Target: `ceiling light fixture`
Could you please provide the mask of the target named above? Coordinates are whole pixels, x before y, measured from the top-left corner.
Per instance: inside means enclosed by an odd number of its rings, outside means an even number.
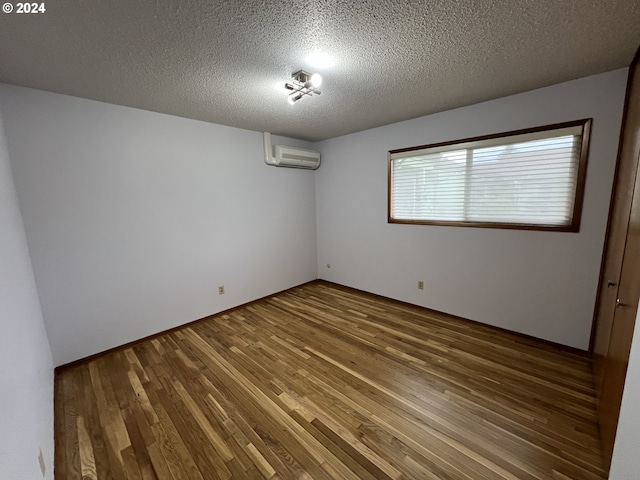
[[[318,73],[312,74],[302,70],[300,70],[292,74],[292,81],[285,83],[285,88],[290,91],[288,99],[289,103],[293,105],[299,100],[306,95],[312,96],[314,94],[320,95],[322,93],[318,89],[322,82],[322,78]]]

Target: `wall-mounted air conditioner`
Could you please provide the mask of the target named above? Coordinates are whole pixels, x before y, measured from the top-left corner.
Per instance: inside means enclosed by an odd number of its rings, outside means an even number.
[[[264,132],[265,163],[269,165],[284,167],[310,169],[317,169],[320,165],[320,152],[309,150],[279,145],[275,145],[275,156],[273,153],[271,144],[270,133]]]

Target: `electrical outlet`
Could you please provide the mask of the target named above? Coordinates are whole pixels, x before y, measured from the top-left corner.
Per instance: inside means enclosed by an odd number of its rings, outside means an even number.
[[[418,289],[420,290],[424,290],[424,281],[420,281],[422,280],[418,281]]]
[[[218,291],[219,295],[223,295],[225,293],[225,289],[224,285],[218,287]]]

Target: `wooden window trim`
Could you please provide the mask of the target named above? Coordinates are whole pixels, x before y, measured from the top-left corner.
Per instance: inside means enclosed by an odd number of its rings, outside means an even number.
[[[387,222],[393,224],[427,225],[461,227],[509,229],[566,232],[579,232],[582,214],[591,131],[592,118],[542,126],[456,140],[404,148],[391,150],[388,151],[387,194]],[[568,225],[554,225],[515,223],[481,222],[465,221],[419,220],[394,219],[391,214],[392,210],[391,192],[392,188],[392,154],[407,152],[429,148],[443,147],[457,144],[473,142],[533,133],[577,126],[582,126],[583,131],[579,158],[575,198],[571,221]]]

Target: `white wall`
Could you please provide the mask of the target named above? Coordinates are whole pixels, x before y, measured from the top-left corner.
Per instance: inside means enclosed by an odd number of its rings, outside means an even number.
[[[22,221],[15,192],[4,135],[0,118],[0,479],[29,480],[42,478],[38,457],[41,450],[45,466],[45,478],[53,479],[53,363],[40,308]]]
[[[640,436],[640,416],[637,411],[640,404],[640,309],[636,319],[635,328],[624,391],[615,444],[610,474],[610,480],[637,480],[640,476],[640,458],[639,454]]]
[[[16,87],[0,86],[0,107],[41,301],[56,364],[62,364],[316,278],[318,269],[322,278],[580,348],[587,346],[619,130],[627,69],[321,142],[324,166],[313,172],[267,167],[262,163],[261,136],[257,133]],[[594,122],[582,229],[580,234],[394,225],[386,224],[386,151],[392,149],[577,119],[593,116]],[[39,478],[37,454],[42,447],[48,478],[52,478],[52,366],[3,137],[0,128],[0,406],[0,471],[12,478]],[[634,407],[640,400],[640,330],[638,326],[630,363],[611,479],[634,479],[639,467],[635,447],[640,440]],[[292,145],[310,146],[290,139],[276,139]],[[425,280],[425,291],[416,290],[417,279]],[[217,296],[219,284],[226,285],[227,295]],[[316,214],[318,246],[316,266]]]
[[[318,249],[318,270],[320,278],[574,347],[587,350],[623,108],[627,69],[611,72],[504,98],[324,141],[314,145],[322,151],[323,165],[316,174]],[[567,233],[387,224],[387,150],[395,149],[580,119],[594,117],[581,229],[579,233]],[[425,280],[425,291],[417,290],[417,280]]]
[[[0,91],[8,146],[44,317],[57,366],[317,278],[314,172],[270,167],[263,163],[262,137],[259,133],[2,84]],[[307,143],[274,138],[274,142],[309,147]],[[226,295],[218,296],[217,286],[225,285]]]

